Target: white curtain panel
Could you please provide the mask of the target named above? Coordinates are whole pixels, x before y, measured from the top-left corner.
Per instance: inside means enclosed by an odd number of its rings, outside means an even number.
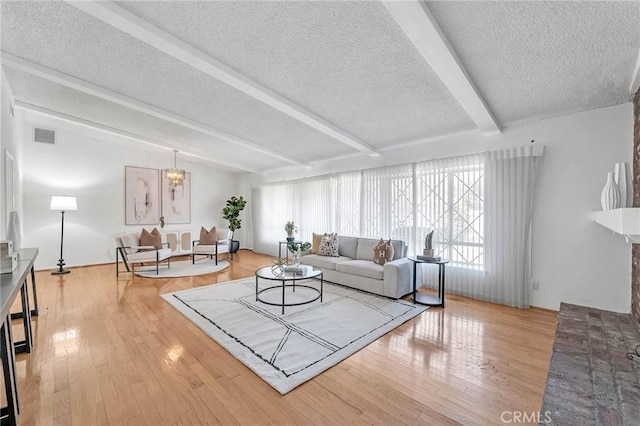
[[[485,291],[484,298],[489,301],[522,308],[529,307],[529,293],[531,269],[531,238],[533,203],[537,168],[541,160],[542,151],[531,146],[521,148],[517,148],[487,153],[485,162],[486,176],[486,192],[485,209],[486,239],[485,243],[487,276],[485,282]]]
[[[528,146],[468,156],[425,162],[417,165],[416,180],[420,200],[417,204],[418,223],[421,228],[434,230],[434,248],[437,255],[450,260],[446,268],[446,288],[448,292],[491,302],[522,308],[529,308],[529,291],[531,267],[531,235],[533,204],[537,168],[542,157],[543,147],[532,147]],[[423,286],[435,288],[437,281],[437,266],[423,265]]]
[[[292,220],[299,231],[294,237],[299,240],[312,242],[312,233],[333,232],[333,205],[330,176],[321,176],[316,178],[266,185],[252,189],[252,199],[254,239],[254,250],[260,253],[275,255],[278,253],[278,241],[286,240],[286,233],[284,229],[285,223]]]
[[[253,190],[254,245],[257,252],[277,254],[277,242],[285,237],[283,227],[287,221],[293,220],[300,230],[297,238],[311,242],[312,233],[335,232],[341,235],[404,240],[408,245],[408,256],[422,254],[426,235],[433,230],[433,247],[436,255],[449,260],[446,271],[446,291],[480,299],[520,307],[529,307],[528,292],[530,269],[530,231],[536,167],[542,154],[542,147],[527,147],[365,170],[355,171],[296,181],[265,185]],[[437,283],[437,266],[422,265],[423,286],[432,287]]]
[[[483,299],[485,272],[485,234],[484,230],[485,166],[485,154],[472,155],[427,161],[416,164],[416,192],[418,201],[416,205],[416,231],[417,243],[414,249],[417,254],[421,254],[424,247],[424,239],[428,232],[433,231],[433,243],[434,255],[450,261],[446,268],[446,291]],[[424,286],[437,287],[437,265],[421,265]]]

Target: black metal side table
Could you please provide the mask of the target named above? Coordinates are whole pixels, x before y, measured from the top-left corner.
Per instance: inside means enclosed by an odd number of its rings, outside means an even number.
[[[409,260],[413,262],[413,303],[415,303],[430,306],[438,306],[445,307],[445,266],[449,261],[445,259],[437,261],[432,261],[420,259],[416,257],[409,257]],[[438,296],[421,293],[417,293],[416,283],[417,277],[417,264],[437,264],[439,269],[438,274]]]

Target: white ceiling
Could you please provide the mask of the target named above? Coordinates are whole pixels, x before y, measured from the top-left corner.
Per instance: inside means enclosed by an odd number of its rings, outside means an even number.
[[[103,6],[87,3],[3,1],[1,8],[2,64],[19,106],[88,121],[140,136],[240,171],[260,172],[296,164],[312,166],[314,162],[349,155],[376,155],[408,142],[474,129],[478,123],[469,112],[469,99],[452,91],[444,74],[418,46],[444,41],[445,50],[435,52],[443,57],[450,53],[461,71],[486,107],[486,116],[495,117],[497,127],[627,102],[640,47],[640,2],[429,2],[405,19],[392,12],[406,4],[385,5],[379,2],[281,2],[259,1],[227,2],[116,2]],[[438,28],[439,41],[423,33],[430,24]],[[407,35],[413,31],[423,38],[416,43]]]

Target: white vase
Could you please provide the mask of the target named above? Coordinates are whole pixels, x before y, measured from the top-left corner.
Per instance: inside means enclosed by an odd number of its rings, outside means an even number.
[[[612,209],[619,208],[620,204],[620,193],[618,187],[615,183],[613,177],[613,173],[609,172],[607,174],[607,180],[605,185],[602,191],[601,197],[601,201],[603,210],[608,210]]]
[[[298,248],[293,254],[293,265],[297,267],[300,265],[301,256],[301,252]]]
[[[21,240],[20,225],[18,215],[16,211],[11,211],[9,216],[7,234],[7,240],[12,240],[13,251],[18,251],[21,246]]]
[[[615,163],[614,170],[614,181],[619,188],[620,196],[620,207],[633,207],[633,185],[630,168],[626,162]]]

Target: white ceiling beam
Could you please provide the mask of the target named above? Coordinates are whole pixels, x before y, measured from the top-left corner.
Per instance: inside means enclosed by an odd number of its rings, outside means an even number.
[[[374,147],[348,133],[299,105],[294,103],[216,60],[178,39],[152,25],[146,21],[122,8],[116,4],[108,1],[66,1],[71,5],[119,30],[128,34],[166,54],[171,56],[196,69],[299,121],[358,151],[373,156],[379,155]]]
[[[501,128],[493,114],[478,92],[468,74],[438,24],[435,18],[424,3],[418,0],[409,1],[394,1],[382,2],[397,23],[427,62],[479,129],[486,134],[501,133]]]
[[[640,50],[639,48],[638,55],[632,76],[631,80],[630,89],[630,95],[635,95],[638,91],[640,88]]]
[[[16,98],[13,103],[15,108],[22,109],[84,127],[98,130],[107,133],[155,147],[170,150],[180,148],[180,153],[186,156],[199,159],[208,163],[214,164],[236,169],[240,171],[260,174],[263,172],[246,166],[233,163],[213,160],[205,155],[194,152],[190,149],[167,142],[161,141],[121,129],[88,120],[72,115],[53,110],[26,102]]]
[[[309,164],[298,159],[282,154],[273,151],[237,136],[229,134],[204,124],[159,108],[110,90],[76,78],[66,74],[29,61],[3,51],[1,57],[2,65],[10,67],[65,86],[135,110],[211,136],[223,141],[228,142],[289,163],[308,167]]]

